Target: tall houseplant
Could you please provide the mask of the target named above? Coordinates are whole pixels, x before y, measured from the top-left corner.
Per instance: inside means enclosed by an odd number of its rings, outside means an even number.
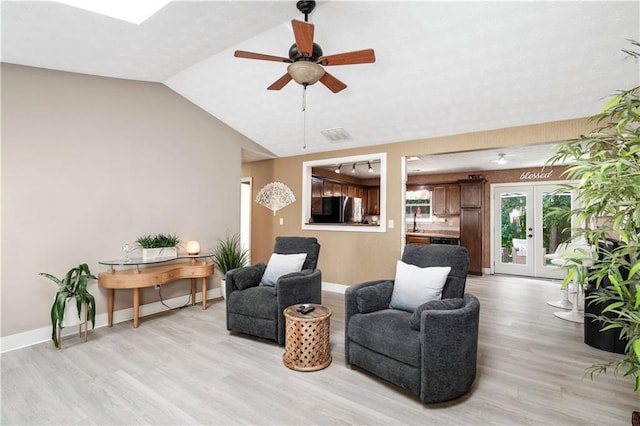
[[[221,286],[222,295],[226,298],[225,289],[225,278],[226,274],[229,270],[238,268],[246,265],[249,260],[249,254],[248,250],[242,248],[239,234],[229,235],[228,233],[225,238],[220,240],[218,244],[212,252],[212,258],[215,266],[222,272],[223,276]]]
[[[572,227],[573,235],[584,238],[595,247],[612,234],[619,236],[619,247],[612,251],[599,250],[598,256],[592,259],[586,252],[584,256],[593,261],[593,267],[588,270],[587,279],[598,284],[607,276],[612,285],[602,289],[586,302],[600,302],[607,306],[597,318],[604,324],[603,330],[619,329],[621,339],[628,339],[624,358],[604,364],[594,365],[586,370],[590,375],[611,370],[616,374],[633,377],[635,381],[635,391],[640,391],[640,179],[640,86],[616,94],[592,120],[597,127],[588,134],[561,144],[557,153],[549,160],[550,165],[567,161],[570,165],[565,172],[568,179],[577,180],[577,184],[569,187],[576,190],[582,203],[581,209],[573,209],[570,213],[587,226]],[[634,50],[623,50],[637,61],[640,57],[640,43],[631,40]],[[570,275],[585,272],[576,266]],[[576,265],[581,263],[578,254],[574,254]],[[605,217],[604,225],[595,221]],[[614,315],[604,316],[608,312]]]
[[[67,303],[73,299],[76,303],[78,318],[80,319],[83,304],[87,304],[87,320],[92,323],[92,329],[95,325],[95,298],[87,290],[87,284],[90,279],[97,279],[91,273],[86,263],[70,269],[62,280],[48,273],[42,273],[38,274],[51,279],[58,287],[51,310],[52,334],[52,339],[56,347],[60,348],[59,335],[63,325]]]

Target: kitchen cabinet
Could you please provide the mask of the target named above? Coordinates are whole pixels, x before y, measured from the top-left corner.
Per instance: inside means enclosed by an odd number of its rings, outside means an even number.
[[[484,181],[472,181],[470,182],[462,182],[460,185],[460,191],[461,208],[478,208],[482,207],[482,201],[483,185]]]
[[[329,180],[324,180],[323,187],[323,195],[326,196],[341,196],[342,194],[342,184],[338,182],[328,181]]]
[[[367,207],[366,214],[371,215],[380,215],[380,187],[366,187],[366,193],[367,197],[366,204]]]
[[[460,186],[456,184],[454,185],[443,185],[434,187],[432,191],[432,205],[433,207],[432,214],[437,216],[448,215],[455,215],[460,214]]]
[[[469,258],[468,273],[475,275],[482,275],[483,251],[483,193],[484,179],[479,181],[460,182],[461,199],[460,220],[460,245],[467,249]]]
[[[468,273],[475,275],[482,275],[482,214],[480,209],[462,209],[460,220],[460,233],[461,245],[467,249],[469,261],[468,268]]]
[[[311,204],[311,214],[322,214],[322,207],[323,185],[323,179],[312,177]]]
[[[406,244],[430,244],[430,237],[425,235],[411,235],[407,234],[406,237]]]

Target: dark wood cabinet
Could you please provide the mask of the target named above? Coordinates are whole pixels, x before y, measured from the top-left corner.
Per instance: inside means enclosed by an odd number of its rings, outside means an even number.
[[[318,178],[312,177],[311,202],[311,214],[322,214],[322,207],[323,185],[323,180]]]
[[[430,244],[430,237],[425,235],[406,235],[406,244]]]
[[[475,181],[471,182],[465,182],[460,184],[461,191],[460,194],[460,203],[462,208],[481,208],[482,206],[483,181]]]
[[[475,275],[482,275],[482,214],[480,209],[462,209],[460,220],[460,244],[467,249],[469,258],[468,273]]]
[[[380,187],[370,187],[366,189],[367,198],[366,203],[367,208],[366,209],[366,214],[373,215],[380,215]]]
[[[457,185],[449,185],[437,186],[432,189],[432,214],[437,216],[440,215],[455,215],[460,214],[460,186],[456,184]]]
[[[468,274],[482,275],[483,251],[483,191],[484,181],[460,182],[460,196],[461,200],[460,219],[460,244],[467,249],[469,258]]]
[[[342,194],[342,184],[338,182],[328,181],[329,180],[324,180],[323,189],[323,195],[326,196],[341,196]]]

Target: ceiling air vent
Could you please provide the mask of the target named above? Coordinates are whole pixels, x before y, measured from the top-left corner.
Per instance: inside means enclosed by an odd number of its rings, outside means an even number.
[[[335,128],[331,129],[322,130],[320,133],[332,143],[338,143],[342,142],[351,141],[352,139],[348,132],[343,128]]]

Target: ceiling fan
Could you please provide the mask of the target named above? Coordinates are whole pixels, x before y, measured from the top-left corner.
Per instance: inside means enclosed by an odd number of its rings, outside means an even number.
[[[301,1],[296,4],[299,11],[305,15],[305,21],[291,20],[292,26],[296,42],[290,47],[288,58],[238,50],[234,53],[234,57],[290,63],[285,74],[266,89],[271,90],[280,90],[292,79],[305,87],[314,84],[319,81],[333,92],[337,93],[346,88],[345,84],[327,72],[323,67],[329,66],[368,63],[375,62],[374,49],[368,49],[337,54],[324,56],[321,47],[313,41],[314,35],[314,25],[308,22],[308,14],[312,12],[315,7],[316,1]]]

